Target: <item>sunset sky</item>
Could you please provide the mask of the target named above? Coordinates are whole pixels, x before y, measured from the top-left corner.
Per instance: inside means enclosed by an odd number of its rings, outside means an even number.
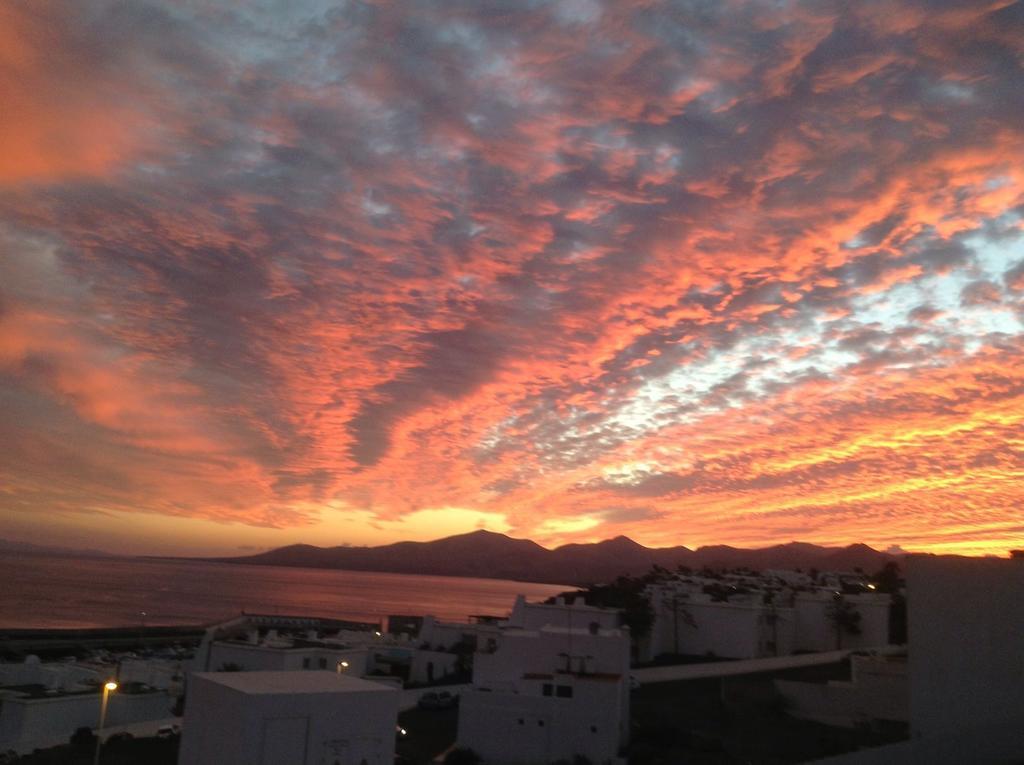
[[[550,545],[627,535],[647,546],[808,542],[999,555],[1024,543],[1024,2],[837,2],[422,0],[367,2],[142,2],[8,0],[0,4],[0,538],[135,553],[228,554],[287,544],[375,544],[489,528]]]

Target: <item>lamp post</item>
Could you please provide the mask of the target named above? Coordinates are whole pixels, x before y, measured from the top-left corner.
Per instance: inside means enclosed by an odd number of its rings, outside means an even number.
[[[99,761],[102,742],[102,736],[105,720],[109,696],[110,693],[118,688],[118,683],[112,680],[104,683],[99,721],[97,732],[97,739],[94,756],[93,764],[98,765]]]

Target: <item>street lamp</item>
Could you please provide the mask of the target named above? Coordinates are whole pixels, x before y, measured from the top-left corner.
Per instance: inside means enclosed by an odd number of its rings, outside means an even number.
[[[102,742],[102,737],[108,702],[109,694],[118,689],[118,682],[111,680],[104,683],[99,721],[97,732],[97,739],[93,763],[98,765],[100,757],[100,753]]]

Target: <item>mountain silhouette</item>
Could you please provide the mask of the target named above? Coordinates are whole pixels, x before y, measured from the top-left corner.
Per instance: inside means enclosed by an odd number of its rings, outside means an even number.
[[[415,574],[506,579],[524,581],[581,585],[609,581],[620,575],[634,575],[646,572],[655,565],[674,570],[678,566],[723,568],[851,570],[859,568],[871,574],[896,557],[861,544],[844,547],[824,547],[806,543],[794,542],[756,549],[745,549],[722,545],[702,547],[695,550],[686,547],[648,548],[624,536],[595,543],[579,543],[548,549],[534,542],[483,530],[425,542],[404,542],[372,547],[344,546],[325,548],[302,544],[287,546],[250,556],[213,559],[229,563],[339,569]]]

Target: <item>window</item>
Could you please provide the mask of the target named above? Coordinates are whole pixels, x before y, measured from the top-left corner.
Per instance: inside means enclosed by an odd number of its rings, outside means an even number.
[[[309,669],[311,664],[311,661],[309,657],[304,657],[302,663],[303,669]]]
[[[320,657],[318,660],[318,665],[320,669],[326,669],[327,664],[327,660],[326,657]]]
[[[557,697],[564,698],[573,698],[573,689],[571,686],[559,685],[556,689],[556,693]]]
[[[525,724],[525,722],[523,718],[518,718],[518,724],[521,726]]]
[[[591,733],[597,733],[597,726],[593,725],[591,725],[590,728]]]
[[[538,726],[540,727],[544,727],[545,723],[544,720],[538,720]]]
[[[551,683],[544,683],[542,687],[542,696],[551,696],[553,692],[553,687]]]

